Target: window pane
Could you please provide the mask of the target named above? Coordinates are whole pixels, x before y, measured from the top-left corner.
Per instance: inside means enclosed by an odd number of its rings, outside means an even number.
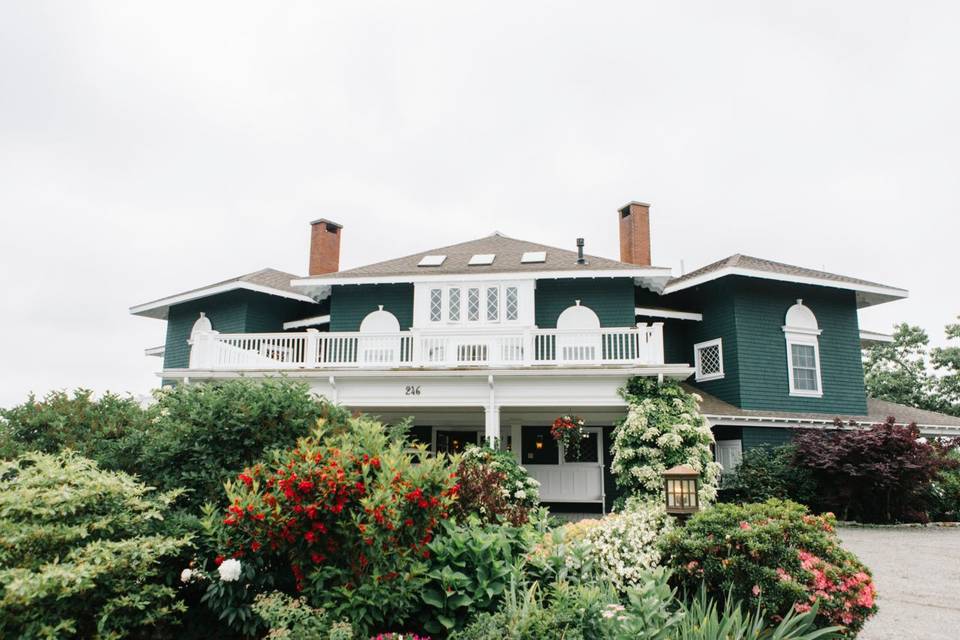
[[[791,344],[791,354],[793,366],[793,374],[794,388],[797,390],[808,391],[818,391],[818,385],[815,348],[811,345]]]
[[[529,427],[523,426],[521,434],[521,459],[523,464],[559,464],[559,449],[557,441],[550,434],[550,427]]]
[[[486,319],[489,321],[497,321],[499,318],[499,289],[496,287],[488,287],[486,291],[487,301]]]
[[[460,288],[450,288],[448,292],[448,315],[450,321],[460,321]]]
[[[598,456],[598,432],[588,432],[584,434],[586,437],[581,442],[579,454],[569,451],[564,451],[564,460],[567,462],[573,462],[596,463],[599,461]]]
[[[700,367],[700,376],[717,374],[721,372],[720,354],[720,346],[715,344],[709,346],[703,347],[699,349]]]
[[[793,363],[795,367],[814,368],[816,367],[815,358],[815,351],[813,346],[809,345],[791,344]]]
[[[438,321],[441,319],[442,301],[442,289],[431,289],[430,294],[430,321]]]
[[[475,321],[479,320],[480,312],[480,290],[477,288],[470,288],[468,291],[468,298],[467,319],[470,321]]]
[[[506,317],[507,321],[518,320],[518,291],[517,287],[507,287],[505,295]]]

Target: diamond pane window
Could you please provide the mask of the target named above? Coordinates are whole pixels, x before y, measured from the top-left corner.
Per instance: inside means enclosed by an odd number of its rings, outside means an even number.
[[[496,287],[488,287],[486,291],[486,320],[493,322],[499,320],[499,289]]]
[[[505,294],[505,301],[506,319],[509,321],[518,320],[518,291],[517,287],[506,287]]]
[[[721,378],[724,376],[723,368],[722,343],[720,339],[705,342],[694,345],[695,353],[696,380],[707,380]]]
[[[442,316],[442,289],[430,289],[430,320],[434,322],[440,321]]]
[[[480,317],[480,292],[479,288],[468,288],[467,305],[467,317],[468,321],[478,321]]]
[[[460,302],[461,290],[457,287],[453,287],[448,290],[448,319],[455,322],[460,320]]]
[[[791,344],[792,365],[794,389],[801,391],[819,391],[815,348],[813,345],[801,344]]]

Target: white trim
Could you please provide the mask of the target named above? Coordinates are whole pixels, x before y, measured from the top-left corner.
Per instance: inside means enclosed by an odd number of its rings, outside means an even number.
[[[702,313],[680,311],[660,308],[635,307],[635,316],[654,317],[687,320],[698,321],[702,321]]]
[[[789,332],[785,332],[787,359],[788,377],[789,395],[797,397],[804,397],[821,398],[823,395],[821,368],[818,340],[816,335],[808,335]],[[814,354],[817,386],[817,390],[807,390],[797,389],[795,385],[793,365],[792,349],[792,345],[810,346],[814,349]]]
[[[673,284],[668,284],[663,290],[664,295],[690,288],[722,277],[735,275],[803,284],[810,284],[835,288],[850,290],[895,298],[906,298],[909,294],[908,290],[880,285],[871,285],[842,281],[819,277],[777,273],[740,267],[725,267]]]
[[[724,378],[723,353],[722,339],[719,338],[694,344],[695,377],[696,381],[706,381]],[[701,361],[700,350],[713,346],[716,346],[718,350],[719,371],[714,373],[706,374],[701,374]]]
[[[147,348],[144,351],[145,355],[148,356],[164,357],[165,353],[165,345],[161,345],[153,347]]]
[[[859,336],[861,344],[882,343],[894,343],[894,338],[892,335],[883,333],[865,330],[860,330]]]
[[[520,279],[614,278],[629,278],[670,277],[672,269],[660,267],[647,267],[649,268],[621,269],[574,270],[566,271],[527,271],[503,272],[418,274],[381,276],[357,276],[337,277],[321,276],[295,279],[291,281],[291,286],[298,287],[419,282],[473,281]]]
[[[703,414],[711,426],[753,426],[769,428],[789,428],[796,427],[830,429],[836,428],[833,417],[821,419],[761,416],[731,416],[708,414]],[[922,435],[934,435],[947,437],[960,436],[960,425],[933,425],[916,423]],[[883,423],[883,419],[874,419],[867,416],[852,417],[846,416],[843,428],[849,429],[854,428],[865,429],[879,422]],[[849,427],[846,422],[851,418],[858,423],[857,427]],[[897,421],[896,426],[906,426],[911,423]]]
[[[315,316],[294,321],[285,322],[283,325],[284,330],[294,329],[296,328],[330,324],[330,314],[325,315]]]
[[[165,313],[160,315],[146,313],[157,309],[166,309],[173,305],[193,300],[236,290],[247,290],[311,303],[315,303],[314,299],[308,296],[244,281],[234,281],[168,297],[158,300],[131,307],[128,311],[134,315],[144,315],[150,317],[166,317]]]

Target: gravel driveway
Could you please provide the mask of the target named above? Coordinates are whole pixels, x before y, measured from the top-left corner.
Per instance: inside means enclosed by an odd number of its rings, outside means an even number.
[[[954,640],[960,637],[960,528],[841,528],[839,532],[845,547],[856,553],[872,571],[877,585],[879,613],[869,621],[860,635],[858,640]]]

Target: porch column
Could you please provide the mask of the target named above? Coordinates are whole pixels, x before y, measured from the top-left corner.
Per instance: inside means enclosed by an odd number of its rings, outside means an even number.
[[[499,408],[495,402],[495,388],[493,375],[488,375],[489,397],[489,403],[484,407],[485,415],[485,437],[488,445],[493,446],[495,440],[500,437],[500,413]]]

